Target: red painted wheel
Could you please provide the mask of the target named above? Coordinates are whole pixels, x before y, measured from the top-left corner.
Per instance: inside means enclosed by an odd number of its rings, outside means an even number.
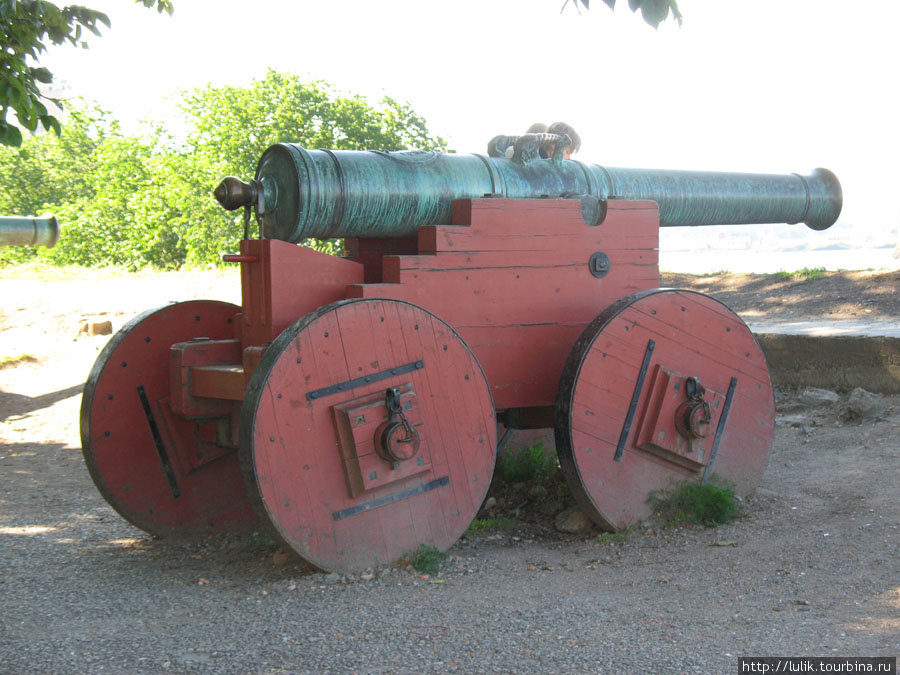
[[[705,481],[716,475],[735,484],[737,494],[746,494],[760,482],[772,444],[774,424],[773,394],[767,364],[757,341],[742,320],[721,302],[698,293],[671,289],[661,289],[634,294],[614,303],[590,324],[576,343],[564,369],[557,398],[555,432],[560,464],[580,506],[604,529],[621,529],[649,515],[648,494],[681,481]]]
[[[242,409],[240,453],[249,495],[274,534],[312,566],[329,571],[352,571],[393,561],[425,544],[444,550],[454,543],[470,524],[485,496],[493,472],[496,442],[496,422],[490,391],[481,367],[467,345],[451,327],[423,308],[406,302],[378,299],[341,301],[313,312],[291,326],[272,343],[250,380]]]
[[[152,534],[164,536],[187,536],[212,530],[242,529],[257,521],[244,490],[237,453],[204,442],[206,428],[216,421],[183,419],[172,414],[166,401],[169,394],[169,353],[171,345],[197,338],[232,339],[236,314],[240,309],[231,303],[201,300],[178,303],[148,311],[129,321],[107,344],[96,361],[86,383],[81,408],[81,432],[83,453],[91,476],[102,495],[127,521]]]

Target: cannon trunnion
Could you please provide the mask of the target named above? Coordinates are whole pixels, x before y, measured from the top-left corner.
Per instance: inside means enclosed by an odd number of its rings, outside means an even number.
[[[581,507],[604,529],[620,529],[650,514],[646,495],[675,481],[726,477],[743,495],[758,485],[770,451],[774,424],[772,388],[763,354],[746,325],[724,305],[699,293],[659,288],[658,253],[660,206],[644,199],[462,197],[452,200],[447,220],[397,228],[390,210],[423,197],[428,187],[405,184],[390,196],[370,195],[382,205],[368,236],[348,237],[345,258],[329,256],[273,238],[245,239],[233,260],[241,264],[243,306],[194,300],[146,313],[125,326],[100,355],[86,386],[82,409],[82,442],[91,475],[108,501],[128,520],[154,534],[188,534],[261,524],[313,567],[344,572],[390,562],[426,543],[447,549],[473,520],[491,484],[499,421],[509,427],[554,427],[561,466]],[[288,189],[259,174],[255,183],[225,185],[218,196],[256,209],[263,225],[282,198],[295,213],[297,205]],[[353,214],[353,202],[325,205],[313,200],[316,209],[345,211],[321,232]],[[540,170],[583,171],[574,163],[538,159]],[[822,206],[810,197],[808,213]],[[475,163],[508,162],[475,157]]]

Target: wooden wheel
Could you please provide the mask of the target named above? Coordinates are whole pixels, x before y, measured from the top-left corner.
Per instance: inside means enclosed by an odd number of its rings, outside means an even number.
[[[591,323],[576,343],[564,369],[557,398],[555,432],[560,464],[579,504],[602,528],[621,529],[650,514],[648,494],[684,480],[706,481],[715,475],[734,483],[739,495],[754,489],[761,478],[772,444],[774,424],[773,392],[765,358],[755,338],[741,319],[723,304],[699,293],[661,288],[631,295],[613,304]]]
[[[483,501],[492,476],[496,443],[496,420],[487,381],[473,353],[451,327],[419,306],[394,300],[368,299],[339,302],[319,309],[289,327],[271,345],[251,378],[242,408],[240,454],[249,496],[275,535],[310,564],[323,570],[350,571],[393,561],[425,543],[445,550],[465,531]]]
[[[169,353],[171,345],[197,338],[228,339],[234,336],[233,323],[239,308],[230,303],[200,300],[173,304],[146,312],[128,322],[107,344],[98,357],[85,385],[81,410],[81,433],[83,454],[91,476],[104,498],[128,521],[153,535],[182,536],[217,530],[241,529],[257,522],[243,487],[237,453],[202,442],[214,420],[186,420],[172,414],[166,401],[169,394]]]

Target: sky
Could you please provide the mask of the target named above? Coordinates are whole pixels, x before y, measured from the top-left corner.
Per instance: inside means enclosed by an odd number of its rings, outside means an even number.
[[[827,235],[849,241],[895,238],[900,222],[900,201],[897,197],[900,105],[896,91],[900,58],[900,3],[895,0],[679,0],[684,25],[668,21],[655,31],[621,1],[614,14],[597,0],[592,10],[577,12],[571,2],[561,13],[563,0],[362,0],[277,2],[273,0],[175,0],[175,16],[162,15],[126,0],[96,0],[84,3],[107,12],[113,25],[86,50],[53,47],[42,61],[77,94],[100,103],[133,131],[141,117],[169,115],[176,92],[212,84],[247,85],[271,68],[330,83],[340,90],[378,100],[383,94],[409,103],[456,152],[485,152],[486,141],[498,133],[521,134],[533,122],[567,121],[584,140],[578,159],[607,166],[789,173],[825,166],[838,174],[844,189],[844,213]]]

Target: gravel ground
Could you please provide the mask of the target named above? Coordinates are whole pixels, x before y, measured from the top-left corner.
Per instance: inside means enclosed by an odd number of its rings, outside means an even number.
[[[39,288],[1,279],[0,356],[10,355],[14,342],[37,359],[0,370],[0,673],[259,673],[734,673],[739,656],[900,656],[900,441],[900,397],[881,397],[877,414],[860,422],[841,422],[839,407],[781,393],[775,447],[761,487],[744,505],[745,517],[720,528],[638,529],[621,543],[602,542],[590,535],[535,537],[528,529],[465,538],[454,547],[439,576],[425,578],[406,568],[383,568],[353,577],[310,573],[249,536],[177,543],[154,539],[131,527],[108,507],[92,484],[81,458],[77,424],[81,385],[105,337],[75,338],[79,321],[102,305],[118,328],[128,303],[138,312],[171,292],[186,299],[183,282],[150,278],[111,294],[109,282],[73,288],[55,283],[54,298],[26,304]]]

